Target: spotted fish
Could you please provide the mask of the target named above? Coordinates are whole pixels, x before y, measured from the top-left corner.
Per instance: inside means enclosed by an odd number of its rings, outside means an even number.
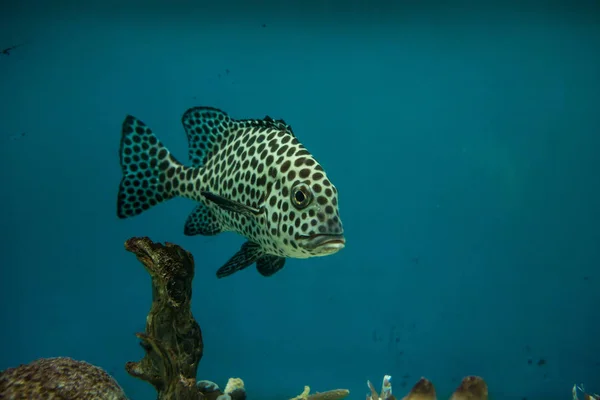
[[[182,122],[188,139],[189,151],[189,166],[181,164],[158,139],[150,128],[140,120],[130,115],[123,122],[120,149],[120,162],[123,174],[118,192],[117,213],[119,218],[133,217],[164,201],[179,196],[193,200],[198,203],[185,222],[184,234],[212,236],[227,231],[233,231],[247,238],[241,249],[217,271],[217,277],[222,278],[254,264],[261,275],[271,276],[283,268],[286,258],[305,258],[330,255],[345,247],[344,232],[338,209],[338,193],[321,166],[298,140],[289,125],[283,121],[270,118],[235,120],[219,109],[208,107],[194,107],[183,113]]]

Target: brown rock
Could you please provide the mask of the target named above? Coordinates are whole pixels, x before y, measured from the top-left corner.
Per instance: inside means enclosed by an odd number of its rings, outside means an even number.
[[[436,400],[436,392],[433,384],[426,378],[422,377],[413,387],[409,393],[404,398],[404,400]]]
[[[460,385],[456,390],[452,396],[450,400],[488,400],[488,390],[487,383],[481,377],[475,376],[466,376],[462,381]]]
[[[119,384],[106,372],[102,369],[86,362],[78,361],[64,357],[40,359],[14,368],[10,368],[0,372],[0,398],[6,400],[124,400],[128,399]]]

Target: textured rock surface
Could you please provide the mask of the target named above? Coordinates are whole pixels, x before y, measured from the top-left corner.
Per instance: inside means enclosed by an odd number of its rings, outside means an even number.
[[[125,394],[117,382],[107,373],[103,369],[82,361],[78,361],[65,357],[41,359],[0,372],[0,398],[4,400],[19,400],[23,399],[34,400],[42,399],[47,400],[89,400],[127,400]]]

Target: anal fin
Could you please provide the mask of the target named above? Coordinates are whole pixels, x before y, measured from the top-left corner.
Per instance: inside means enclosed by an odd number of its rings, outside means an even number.
[[[242,245],[241,249],[228,260],[222,267],[218,269],[216,274],[219,279],[230,275],[236,272],[246,268],[254,263],[259,259],[264,256],[264,252],[260,245],[249,241],[247,241]]]
[[[263,256],[256,261],[256,269],[262,276],[269,277],[273,275],[283,268],[285,264],[286,258],[284,257],[272,255],[268,254]]]
[[[222,232],[222,227],[212,211],[204,204],[200,203],[195,208],[186,220],[184,228],[184,234],[188,236],[198,235],[211,236],[218,234]]]

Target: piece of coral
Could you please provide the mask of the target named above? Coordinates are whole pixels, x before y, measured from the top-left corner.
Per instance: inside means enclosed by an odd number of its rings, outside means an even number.
[[[389,375],[385,375],[382,382],[381,392],[378,395],[373,384],[367,379],[367,385],[370,391],[366,398],[368,400],[395,400],[395,397],[393,396],[391,380],[393,378]]]
[[[475,376],[466,376],[461,382],[459,386],[452,395],[450,400],[488,400],[488,388],[486,383],[482,378]],[[423,377],[411,388],[408,394],[401,400],[435,400],[437,397],[435,388],[432,382]],[[370,381],[366,381],[370,391],[365,400],[396,400],[396,398],[392,393],[391,380],[391,376],[385,375],[383,380],[381,393],[379,395]]]
[[[36,360],[28,364],[24,364],[14,368],[10,368],[0,372],[0,399],[11,400],[55,400],[127,400],[125,394],[117,382],[107,373],[102,369],[86,362],[63,357]]]
[[[578,393],[579,392],[581,392],[583,399],[584,400],[600,400],[600,395],[595,393],[593,394],[587,393],[585,389],[582,384],[580,385],[575,384],[572,389],[572,396],[573,400],[579,400]]]
[[[412,387],[410,392],[404,397],[404,400],[436,400],[436,393],[435,388],[432,382],[427,379],[423,377]]]
[[[198,381],[196,386],[199,392],[203,397],[199,397],[199,399],[206,400],[246,400],[246,393],[243,380],[239,378],[229,378],[229,379],[224,390],[222,392],[216,383],[206,380]]]
[[[305,386],[303,392],[299,395],[289,400],[337,400],[346,398],[349,394],[349,391],[345,389],[337,389],[324,392],[318,392],[311,394],[309,386]]]
[[[431,382],[425,378],[421,378],[412,388],[408,394],[402,400],[436,400],[436,395],[435,388]],[[390,375],[385,375],[382,384],[381,392],[378,394],[375,388],[371,382],[367,380],[367,385],[370,391],[366,396],[366,400],[396,400],[396,397],[393,395]]]
[[[486,383],[483,378],[476,376],[468,376],[464,377],[459,386],[455,391],[452,396],[450,400],[488,400],[488,387]]]

